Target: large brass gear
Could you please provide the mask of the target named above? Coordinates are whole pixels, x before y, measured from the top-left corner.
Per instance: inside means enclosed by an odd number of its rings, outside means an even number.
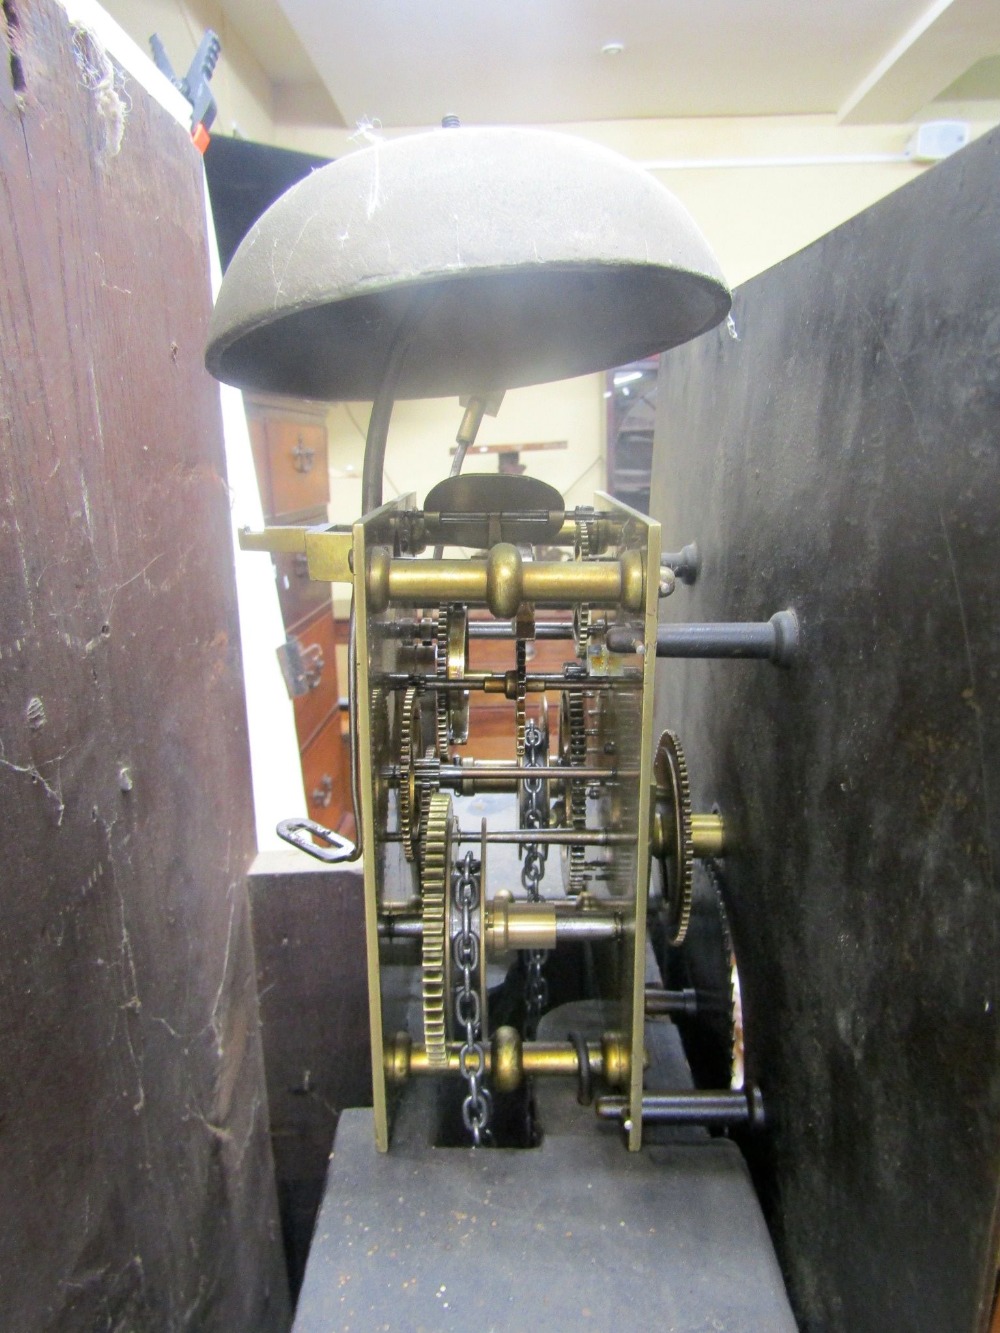
[[[399,772],[398,801],[400,829],[405,857],[409,861],[415,861],[419,852],[421,814],[417,762],[424,754],[419,690],[411,685],[403,693],[400,705],[399,730]]]
[[[450,946],[448,932],[453,826],[452,801],[449,795],[435,791],[428,798],[421,853],[422,943],[422,970],[421,983],[424,1038],[428,1064],[436,1068],[447,1068],[448,1006],[450,994]]]
[[[668,943],[675,947],[682,943],[687,933],[691,914],[694,851],[692,832],[692,813],[688,772],[682,748],[677,735],[668,729],[661,734],[655,754],[653,768],[656,787],[656,818],[662,821],[662,835],[659,840],[662,851],[658,858],[661,870],[665,916],[664,925]]]

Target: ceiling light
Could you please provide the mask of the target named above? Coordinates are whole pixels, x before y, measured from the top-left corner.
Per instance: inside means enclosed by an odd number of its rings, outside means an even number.
[[[601,46],[601,53],[606,56],[616,56],[622,54],[625,49],[624,43],[620,41],[608,41]]]
[[[642,371],[631,371],[629,372],[622,372],[615,375],[613,382],[616,388],[642,378]]]

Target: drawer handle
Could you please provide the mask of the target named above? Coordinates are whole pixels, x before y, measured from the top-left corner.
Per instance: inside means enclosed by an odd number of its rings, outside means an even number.
[[[294,572],[297,578],[305,579],[309,578],[308,557],[303,553],[299,552],[294,555],[293,560]]]
[[[312,792],[310,798],[310,804],[324,808],[329,807],[332,801],[333,789],[333,780],[330,774],[324,774],[321,778],[319,784]]]
[[[278,659],[290,698],[302,697],[319,686],[325,664],[321,646],[317,643],[311,644],[304,648],[294,636],[288,636],[285,643],[277,649]]]
[[[294,447],[291,452],[294,467],[298,472],[306,474],[311,471],[314,463],[315,449],[304,445],[302,435],[300,434]]]
[[[322,650],[319,644],[311,644],[302,651],[306,681],[309,692],[316,689],[320,684],[325,664]]]
[[[294,818],[280,821],[276,829],[277,834],[285,841],[319,860],[329,864],[353,860],[357,858],[357,849],[348,839],[310,819]],[[309,840],[310,835],[314,835],[326,843],[326,847],[318,846]]]

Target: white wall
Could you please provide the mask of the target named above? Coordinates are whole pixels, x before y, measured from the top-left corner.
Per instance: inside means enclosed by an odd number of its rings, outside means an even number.
[[[544,128],[578,135],[615,149],[638,163],[662,161],[703,163],[710,158],[730,165],[653,170],[653,174],[677,195],[696,219],[719,258],[728,281],[734,286],[785,258],[927,169],[911,161],[835,161],[844,158],[902,156],[916,124],[861,126],[838,125],[832,116],[809,116],[660,119],[551,125]],[[333,157],[358,150],[349,133],[320,126],[276,125],[276,133],[284,146]],[[1000,105],[973,102],[958,109],[969,114],[973,136],[992,128],[1000,117]],[[733,160],[776,159],[792,162],[815,158],[814,165],[734,166]],[[394,137],[414,131],[394,128],[385,137]],[[933,109],[923,120],[956,108]]]
[[[565,449],[524,452],[520,460],[530,472],[557,487],[571,503],[589,503],[594,488],[603,486],[604,413],[603,376],[591,375],[560,382],[557,392],[549,384],[508,391],[496,418],[485,417],[476,440],[482,445],[566,441]],[[448,475],[462,411],[457,398],[402,401],[395,405],[386,454],[385,499],[414,491],[420,501],[433,484]],[[329,413],[331,488],[331,517],[338,522],[352,521],[359,511],[361,466],[370,405],[362,403],[333,405]],[[497,454],[479,454],[473,449],[467,457],[464,472],[497,471]]]

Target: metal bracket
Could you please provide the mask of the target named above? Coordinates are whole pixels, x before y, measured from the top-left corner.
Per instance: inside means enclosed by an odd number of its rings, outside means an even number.
[[[291,554],[304,557],[310,578],[315,581],[353,583],[352,558],[353,535],[351,528],[322,525],[316,527],[274,526],[255,531],[245,528],[239,532],[239,542],[241,550]]]
[[[348,839],[310,819],[299,817],[280,821],[276,828],[278,836],[296,848],[327,864],[335,864],[355,859],[356,848]],[[309,841],[310,836],[318,837],[326,843],[326,848]]]

